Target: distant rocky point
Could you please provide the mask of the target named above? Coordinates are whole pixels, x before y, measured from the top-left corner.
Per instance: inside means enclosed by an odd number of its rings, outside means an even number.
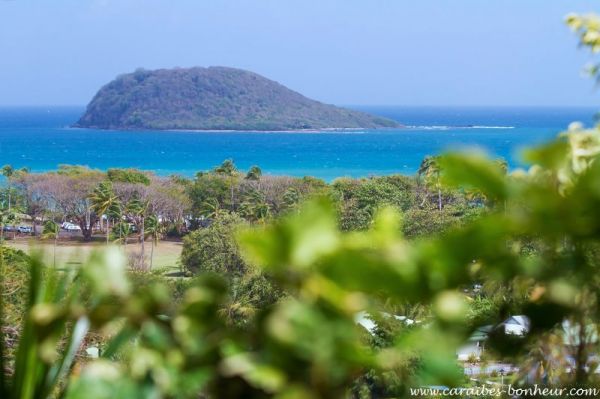
[[[120,76],[102,88],[91,101],[85,113],[74,126],[78,127],[110,129],[187,130],[254,130],[258,131],[287,130],[378,128],[399,127],[398,123],[389,119],[314,101],[275,82],[252,72],[226,67],[215,67],[203,68],[191,68],[163,69],[154,71],[142,70]]]

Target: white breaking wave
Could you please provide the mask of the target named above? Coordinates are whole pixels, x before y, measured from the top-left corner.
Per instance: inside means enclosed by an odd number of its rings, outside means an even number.
[[[469,128],[478,129],[513,129],[516,127],[512,126],[472,126]]]
[[[421,130],[448,130],[469,129],[514,129],[516,126],[493,126],[479,125],[457,126],[435,125],[431,125],[427,126],[406,126],[410,129]]]

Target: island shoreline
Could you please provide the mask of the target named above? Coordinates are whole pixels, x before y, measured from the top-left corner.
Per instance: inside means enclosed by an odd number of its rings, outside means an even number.
[[[346,133],[372,131],[392,131],[410,129],[406,126],[402,126],[391,128],[335,128],[313,129],[270,130],[256,130],[250,129],[246,130],[234,129],[159,129],[137,128],[123,128],[119,127],[111,128],[89,127],[84,127],[73,125],[68,127],[68,129],[87,130],[97,130],[111,132],[125,131],[128,132],[137,132],[141,133],[148,132],[195,133],[263,133],[267,134],[276,133],[313,134],[332,133]]]

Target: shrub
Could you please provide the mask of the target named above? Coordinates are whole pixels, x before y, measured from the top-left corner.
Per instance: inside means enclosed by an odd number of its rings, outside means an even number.
[[[235,240],[234,235],[235,231],[246,222],[235,214],[223,214],[213,220],[211,224],[206,228],[202,228],[191,233],[184,238],[183,251],[182,249],[181,261],[184,267],[193,274],[208,272],[216,273],[230,277],[240,276],[245,274],[248,268],[240,253],[239,247]]]

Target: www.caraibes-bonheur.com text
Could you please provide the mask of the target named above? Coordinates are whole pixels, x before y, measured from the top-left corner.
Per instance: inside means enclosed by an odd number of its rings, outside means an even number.
[[[410,395],[414,397],[475,397],[479,396],[486,397],[494,396],[501,397],[503,396],[514,397],[546,396],[551,397],[600,397],[600,388],[580,387],[549,387],[536,385],[525,387],[513,387],[512,385],[496,386],[441,388],[426,387],[418,388],[410,388]]]

